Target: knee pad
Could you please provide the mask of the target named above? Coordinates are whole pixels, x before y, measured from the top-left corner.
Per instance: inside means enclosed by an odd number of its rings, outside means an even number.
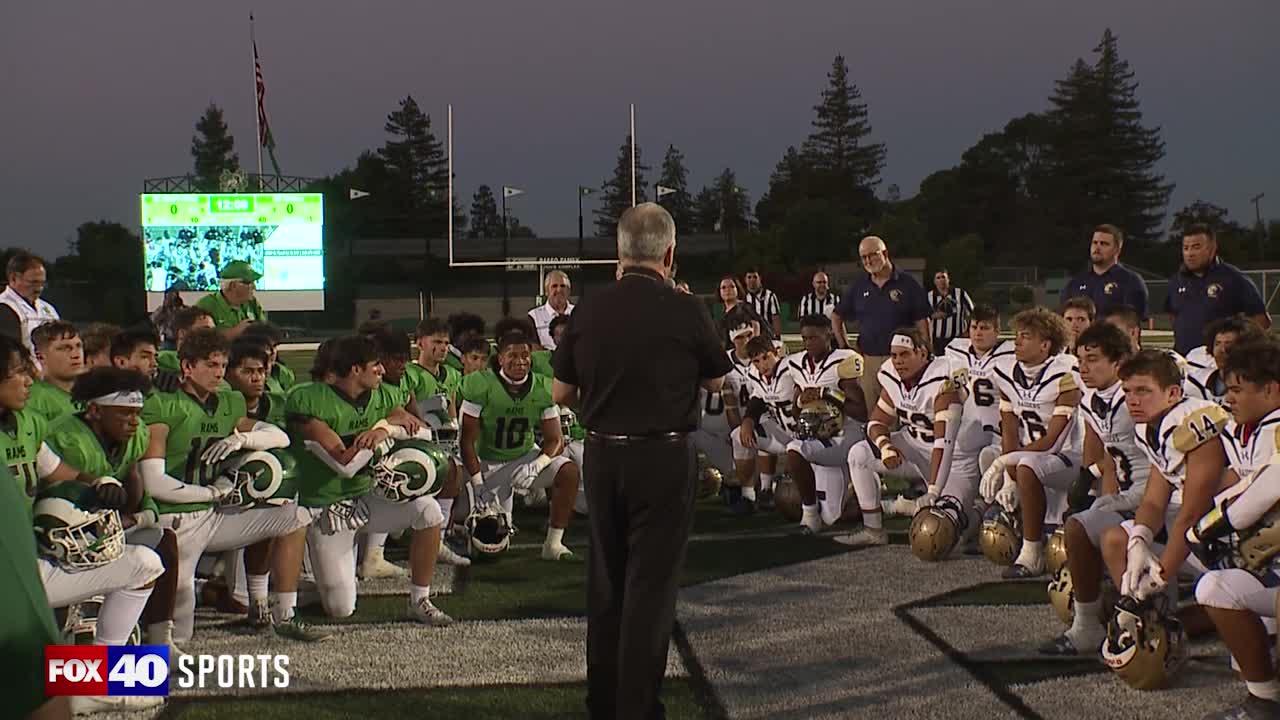
[[[851,469],[856,468],[864,468],[876,462],[877,459],[872,452],[870,446],[867,442],[859,442],[850,449],[848,456],[848,464]]]
[[[1195,587],[1195,595],[1197,604],[1208,607],[1231,610],[1245,609],[1241,595],[1232,584],[1229,571],[1211,571],[1200,578]]]
[[[434,497],[426,497],[413,500],[414,504],[419,511],[411,523],[411,528],[416,531],[444,525],[445,519],[439,504]]]

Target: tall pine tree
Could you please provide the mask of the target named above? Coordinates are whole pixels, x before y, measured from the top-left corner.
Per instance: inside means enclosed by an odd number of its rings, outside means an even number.
[[[473,195],[470,213],[470,227],[469,236],[473,238],[496,238],[503,237],[503,226],[495,196],[491,188],[487,185],[480,185]]]
[[[405,222],[401,231],[413,235],[441,235],[445,233],[447,220],[447,163],[442,144],[432,133],[430,116],[423,113],[412,96],[407,96],[400,104],[399,109],[388,114],[384,129],[390,136],[379,151],[393,180],[390,188],[396,209]]]
[[[597,237],[612,237],[616,235],[617,223],[623,212],[631,207],[631,138],[629,134],[619,149],[617,160],[612,176],[602,183],[599,207],[593,211]],[[649,168],[641,162],[641,147],[636,144],[636,204],[647,201],[645,173]]]
[[[693,201],[693,231],[697,233],[713,233],[719,231],[721,220],[721,210],[720,199],[714,187],[704,185],[699,191]]]
[[[192,138],[191,153],[194,159],[194,173],[200,190],[206,192],[217,192],[220,188],[220,181],[223,171],[239,171],[238,155],[234,151],[234,138],[229,132],[223,117],[223,111],[215,104],[211,103],[195,126],[196,133]]]
[[[684,155],[673,145],[669,145],[663,160],[658,185],[675,190],[657,200],[672,216],[678,232],[690,232],[694,231],[693,200],[688,190],[687,183],[688,172],[684,163]]]
[[[867,107],[858,88],[850,79],[845,57],[838,55],[833,61],[831,70],[828,74],[828,87],[821,94],[821,102],[814,107],[816,114],[813,124],[814,130],[804,144],[804,151],[813,167],[829,175],[836,188],[845,184],[855,188],[874,188],[880,181],[880,173],[885,163],[886,149],[883,143],[869,143],[871,128]]]
[[[1051,156],[1054,178],[1055,206],[1061,209],[1060,230],[1077,239],[1098,223],[1107,222],[1119,225],[1128,237],[1147,242],[1157,240],[1172,186],[1155,168],[1166,152],[1158,127],[1145,127],[1137,94],[1139,85],[1129,64],[1119,56],[1116,37],[1108,28],[1094,51],[1097,57],[1092,66],[1078,59],[1065,80],[1057,81],[1049,115],[1054,128]]]
[[[746,189],[737,184],[736,175],[733,170],[726,168],[717,178],[715,184],[715,193],[723,209],[721,222],[723,230],[740,231],[749,229],[750,218],[749,199]]]

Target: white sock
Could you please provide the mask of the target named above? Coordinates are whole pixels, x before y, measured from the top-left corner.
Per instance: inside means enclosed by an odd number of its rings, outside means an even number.
[[[819,506],[815,503],[813,504],[802,504],[802,517],[807,518],[813,516],[817,516],[819,513]]]
[[[775,475],[770,473],[760,473],[760,486],[762,491],[772,492],[775,480]]]
[[[743,497],[748,500],[754,502],[756,499],[756,492],[755,487],[742,487],[742,493]]]
[[[292,592],[284,592],[272,593],[271,598],[271,609],[273,620],[278,623],[287,622],[293,617],[297,602],[297,591]]]
[[[873,512],[869,513],[864,510],[862,519],[864,527],[871,529],[883,529],[883,516],[881,512]]]
[[[1246,686],[1250,694],[1265,700],[1276,701],[1280,701],[1280,680],[1274,679],[1261,682],[1254,682],[1246,681]]]
[[[1026,567],[1034,567],[1041,563],[1044,541],[1032,541],[1024,540],[1019,554],[1014,563]]]
[[[365,557],[367,558],[372,552],[382,550],[388,537],[388,533],[367,533],[365,540]]]
[[[548,546],[562,546],[563,544],[562,540],[564,532],[563,528],[548,527],[545,543]]]
[[[252,603],[265,602],[268,598],[269,574],[255,575],[247,575],[247,581],[248,597]]]
[[[144,638],[147,644],[155,645],[162,644],[169,644],[172,640],[172,632],[173,622],[167,620],[147,625],[144,634]]]
[[[454,498],[436,498],[445,521],[444,530],[446,533],[452,525],[451,514],[454,502]]]
[[[428,598],[430,594],[430,586],[422,586],[414,584],[411,584],[410,589],[410,601],[415,604],[424,598]]]
[[[124,589],[107,594],[99,611],[95,643],[103,645],[124,645],[132,632],[152,592],[151,587],[136,589]]]
[[[1103,632],[1103,627],[1097,619],[1101,604],[1101,599],[1090,602],[1083,602],[1077,599],[1074,603],[1074,615],[1069,634],[1075,639],[1087,640],[1091,641],[1096,638],[1100,643]],[[1084,650],[1078,646],[1078,650]]]

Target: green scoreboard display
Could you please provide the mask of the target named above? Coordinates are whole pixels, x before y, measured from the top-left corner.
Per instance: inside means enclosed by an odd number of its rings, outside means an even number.
[[[218,290],[219,270],[232,261],[246,261],[263,276],[256,286],[267,309],[319,309],[323,307],[324,272],[323,253],[323,195],[316,193],[203,194],[142,194],[141,215],[145,246],[146,286],[151,301],[159,298],[151,296],[172,288],[197,295]]]

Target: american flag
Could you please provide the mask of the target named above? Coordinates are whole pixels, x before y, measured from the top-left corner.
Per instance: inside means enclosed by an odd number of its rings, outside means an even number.
[[[273,167],[276,175],[280,175],[280,169],[274,153],[275,143],[271,133],[265,107],[265,83],[255,39],[253,46],[256,92],[256,98],[258,118],[258,138],[260,146],[267,149]]]

